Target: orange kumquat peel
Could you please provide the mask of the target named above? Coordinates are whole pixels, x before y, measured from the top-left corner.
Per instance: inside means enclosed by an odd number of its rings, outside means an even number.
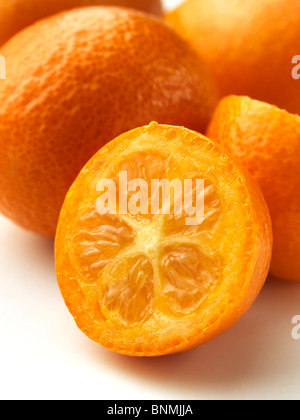
[[[262,190],[269,209],[272,221],[274,244],[270,271],[273,276],[284,280],[300,282],[300,224],[299,220],[300,206],[300,157],[299,153],[300,141],[300,117],[270,104],[243,96],[230,95],[219,102],[207,131],[207,135],[223,147],[246,167]]]

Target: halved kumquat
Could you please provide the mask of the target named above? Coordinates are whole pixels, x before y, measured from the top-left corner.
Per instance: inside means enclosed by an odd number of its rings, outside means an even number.
[[[65,302],[80,329],[90,338],[113,351],[133,356],[157,356],[184,351],[211,340],[229,328],[250,308],[265,282],[269,269],[272,244],[272,234],[269,213],[261,192],[249,174],[220,147],[202,135],[181,127],[164,126],[153,123],[124,134],[103,147],[84,167],[68,193],[60,215],[56,239],[56,266],[58,281]],[[124,195],[124,185],[120,186],[120,174],[126,174],[128,190]],[[163,179],[173,186],[168,196],[163,193]],[[105,206],[99,206],[100,194],[107,194],[105,204],[110,210],[105,214]],[[189,187],[189,193],[174,194],[178,185]],[[110,180],[115,187],[109,193],[109,182],[102,191],[103,180]],[[111,192],[115,192],[116,202],[110,207]],[[147,194],[147,200],[142,203],[142,191]],[[202,216],[197,204],[204,203]],[[189,206],[185,206],[185,200],[190,198]],[[152,211],[156,201],[156,212]]]

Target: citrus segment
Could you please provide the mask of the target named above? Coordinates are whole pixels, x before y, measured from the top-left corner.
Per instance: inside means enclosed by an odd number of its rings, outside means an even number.
[[[152,303],[154,292],[154,287],[153,268],[148,258],[143,255],[139,255],[126,258],[122,261],[115,264],[110,265],[101,276],[98,282],[98,288],[99,298],[101,303],[102,313],[107,316],[107,319],[113,322],[119,321],[127,325],[145,322],[151,315],[153,310]]]
[[[86,215],[82,218],[78,227],[78,231],[72,240],[72,243],[75,244],[74,250],[75,250],[74,256],[81,271],[85,274],[85,278],[94,281],[95,275],[102,269],[123,249],[130,245],[134,239],[134,235],[131,228],[121,220],[111,215],[100,215],[95,211]]]
[[[195,184],[196,179],[201,179],[205,175],[198,175],[198,178],[187,178],[193,180],[192,189],[192,194],[191,207],[188,212],[184,208],[181,214],[176,214],[174,202],[171,208],[170,214],[166,216],[165,220],[164,229],[165,234],[174,235],[188,235],[197,234],[211,236],[218,226],[222,217],[222,206],[218,194],[211,181],[207,177],[203,183],[204,188],[201,194],[205,200],[204,213],[197,216],[195,209],[196,205],[197,186]],[[191,224],[186,223],[187,218],[194,218],[199,223]],[[202,197],[197,196],[198,198]]]
[[[161,294],[164,301],[164,310],[168,313],[174,315],[178,315],[195,313],[199,306],[208,294],[212,291],[218,280],[218,268],[215,266],[214,261],[210,261],[208,257],[201,254],[194,245],[178,244],[166,248],[163,252],[160,262],[160,271],[162,287]]]
[[[151,204],[155,198],[156,191],[151,192],[151,180],[163,179],[166,173],[167,161],[163,156],[152,152],[153,151],[144,151],[128,157],[117,166],[115,171],[117,176],[113,177],[116,187],[116,207],[119,212],[123,214],[124,213],[136,217],[152,218]],[[137,187],[140,193],[144,193],[147,195],[147,199],[142,208],[136,204],[138,192],[136,192]],[[161,209],[161,201],[158,196],[157,212]],[[130,207],[131,211],[127,212]]]
[[[208,341],[226,330],[249,309],[264,283],[269,269],[272,241],[272,235],[269,214],[261,192],[248,173],[229,157],[225,151],[204,136],[187,129],[153,124],[128,132],[106,145],[84,167],[68,193],[60,217],[56,239],[56,268],[59,285],[65,301],[77,324],[90,338],[112,350],[129,355],[154,356],[182,351]],[[133,213],[119,213],[117,205],[115,214],[109,214],[111,208],[106,201],[107,215],[97,215],[97,202],[102,192],[97,187],[102,179],[117,180],[118,171],[128,172],[128,184],[137,176],[144,180],[148,188],[144,197],[140,194],[136,207],[142,209],[142,202],[145,197],[146,208],[150,210],[152,177],[170,184],[169,194],[165,195],[160,192],[161,206],[151,217]],[[173,180],[181,181],[182,194],[170,193]],[[184,212],[187,195],[194,210]],[[182,214],[175,214],[177,202],[181,202]],[[186,224],[190,218],[194,225]],[[187,193],[183,188],[190,186]]]

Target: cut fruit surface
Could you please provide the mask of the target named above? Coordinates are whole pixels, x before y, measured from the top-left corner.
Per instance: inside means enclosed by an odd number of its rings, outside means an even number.
[[[133,356],[157,356],[186,350],[210,340],[230,327],[249,309],[262,287],[267,276],[271,257],[272,235],[269,214],[261,192],[248,173],[229,157],[224,150],[202,135],[184,128],[152,124],[124,134],[101,149],[85,166],[68,193],[60,217],[56,238],[56,268],[59,285],[65,301],[79,328],[93,340],[114,351]]]

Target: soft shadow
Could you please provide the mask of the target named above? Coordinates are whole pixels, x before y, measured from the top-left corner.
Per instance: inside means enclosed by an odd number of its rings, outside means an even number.
[[[291,333],[293,327],[291,321],[294,315],[300,315],[300,284],[285,282],[269,277],[261,293],[248,313],[231,329],[214,340],[196,349],[180,354],[151,359],[143,358],[132,358],[116,354],[101,348],[96,344],[89,341],[90,356],[95,362],[108,365],[110,369],[148,385],[173,391],[180,392],[181,398],[191,399],[211,392],[216,395],[234,394],[238,390],[250,387],[254,389],[265,383],[288,383],[290,377],[300,376],[300,366],[299,359],[300,343],[293,340]],[[55,274],[54,264],[53,240],[45,239],[25,231],[0,219],[0,267],[14,264],[21,269],[23,273],[30,272],[29,266],[34,266],[40,275],[35,278],[44,278],[48,275],[51,280]]]
[[[36,270],[43,270],[48,269],[53,270],[54,264],[54,240],[42,237],[29,232],[20,228],[9,221],[1,217],[0,222],[0,235],[1,241],[0,246],[1,250],[0,254],[0,258],[3,263],[11,262],[9,264],[15,264],[23,268],[24,273],[29,264],[32,268],[33,264]]]
[[[267,378],[269,383],[279,379],[283,373],[287,377],[290,369],[293,374],[299,365],[299,343],[294,343],[291,334],[292,329],[291,320],[294,314],[300,313],[300,284],[288,283],[275,279],[269,278],[260,295],[248,313],[231,329],[214,340],[196,349],[181,354],[151,359],[131,358],[108,352],[102,355],[112,367],[146,382],[150,382],[185,392],[188,399],[198,394],[202,391],[210,389],[220,393],[233,391],[249,382],[259,383],[261,379]],[[297,351],[289,351],[296,348],[297,345]]]

